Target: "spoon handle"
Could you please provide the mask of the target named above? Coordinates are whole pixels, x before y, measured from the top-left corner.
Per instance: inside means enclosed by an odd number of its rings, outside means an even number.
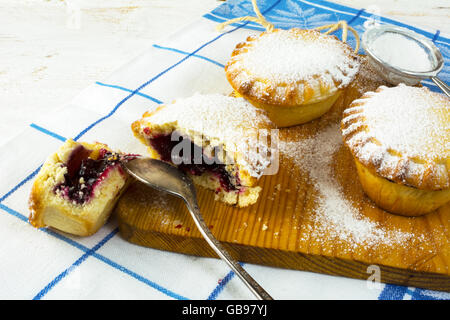
[[[450,87],[445,84],[447,83],[444,82],[436,76],[435,77],[431,77],[431,80],[446,94],[449,98],[450,96]]]
[[[219,256],[223,260],[224,260],[235,273],[246,285],[258,299],[263,300],[273,300],[273,298],[250,276],[235,259],[231,256],[217,239],[216,239],[207,226],[202,216],[198,207],[197,203],[191,203],[187,202],[187,206],[190,212],[192,217],[200,232],[207,242],[214,250]]]

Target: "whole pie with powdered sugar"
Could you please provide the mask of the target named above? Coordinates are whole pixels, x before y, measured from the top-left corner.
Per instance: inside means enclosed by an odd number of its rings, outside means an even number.
[[[237,98],[218,94],[202,95],[198,94],[191,97],[177,100],[173,103],[160,106],[156,110],[145,113],[142,118],[131,125],[134,135],[143,143],[148,146],[150,156],[173,164],[190,176],[196,184],[215,191],[217,199],[229,204],[243,207],[255,203],[258,199],[261,188],[256,185],[258,180],[270,165],[270,129],[274,127],[265,114],[242,98]]]
[[[350,47],[334,36],[326,35],[314,30],[306,30],[295,28],[287,30],[276,29],[270,32],[264,32],[257,36],[249,36],[246,42],[238,44],[225,68],[227,78],[235,91],[258,107],[266,110],[270,119],[277,125],[281,127],[289,126],[307,122],[320,116],[329,110],[338,97],[340,92],[353,80],[359,69],[359,59]]]
[[[387,192],[391,183],[404,187],[404,191],[423,203],[415,210],[405,211],[424,211],[419,207],[437,208],[450,200],[450,100],[441,94],[432,92],[426,87],[412,87],[401,84],[399,86],[390,88],[384,86],[380,87],[374,92],[368,92],[361,98],[352,102],[351,106],[344,111],[341,127],[344,140],[355,158],[361,179],[368,194],[373,193],[375,198],[388,198],[392,205],[385,205],[392,211],[401,211],[405,209],[392,209],[393,206],[401,207],[401,201],[391,193]],[[384,188],[380,190],[369,182],[375,182],[377,177],[385,179],[385,183],[379,185]],[[412,204],[415,199],[408,199]],[[373,179],[367,179],[371,174]],[[418,197],[422,194],[425,198]]]

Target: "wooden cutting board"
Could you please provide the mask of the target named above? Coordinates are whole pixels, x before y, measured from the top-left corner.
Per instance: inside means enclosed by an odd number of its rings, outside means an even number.
[[[343,93],[331,110],[318,120],[299,126],[280,130],[280,164],[278,174],[262,177],[259,184],[263,188],[258,202],[246,208],[237,208],[214,201],[214,192],[198,188],[199,205],[205,220],[213,233],[238,261],[285,268],[302,270],[361,279],[368,279],[378,269],[381,282],[446,291],[450,291],[450,258],[449,235],[450,203],[434,212],[422,217],[409,218],[391,214],[380,209],[366,197],[361,188],[351,154],[342,144],[339,129],[342,112],[353,100],[360,97],[364,92],[374,90],[384,82],[364,63],[357,78]],[[135,244],[163,250],[208,257],[217,257],[197,230],[183,202],[175,197],[157,192],[135,181],[119,201],[115,209],[122,237]]]

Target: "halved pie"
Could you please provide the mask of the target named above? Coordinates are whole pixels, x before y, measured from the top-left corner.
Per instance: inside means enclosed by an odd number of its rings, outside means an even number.
[[[181,170],[190,175],[196,184],[215,191],[216,198],[228,204],[235,204],[241,207],[247,206],[256,202],[261,188],[256,185],[259,179],[270,165],[270,129],[274,127],[265,114],[243,99],[218,94],[202,95],[197,94],[189,98],[179,99],[173,103],[160,106],[154,111],[145,113],[142,118],[132,124],[132,129],[136,137],[147,146],[151,157],[165,161],[175,165]]]
[[[33,226],[38,228],[48,226],[53,227],[59,230],[76,235],[85,236],[93,234],[105,223],[121,193],[125,188],[129,178],[127,173],[121,168],[121,162],[134,157],[114,152],[105,144],[77,142],[69,139],[55,153],[48,157],[38,174],[33,184],[29,200],[30,215],[28,220]]]

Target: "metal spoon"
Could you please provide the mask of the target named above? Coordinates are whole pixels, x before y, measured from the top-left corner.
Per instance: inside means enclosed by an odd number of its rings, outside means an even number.
[[[362,37],[362,45],[367,55],[369,61],[375,68],[378,72],[385,80],[393,85],[397,85],[401,82],[411,86],[416,85],[423,79],[431,79],[446,95],[450,97],[450,88],[437,76],[444,66],[444,60],[442,54],[432,41],[412,31],[405,28],[397,27],[388,25],[372,26],[365,31]],[[428,56],[431,64],[430,70],[421,72],[412,70],[403,69],[392,65],[385,61],[380,57],[376,55],[371,45],[377,38],[386,33],[397,34],[416,42],[424,49]]]
[[[138,158],[124,163],[124,166],[131,176],[149,186],[158,190],[167,192],[183,199],[184,200],[191,215],[200,232],[207,242],[214,250],[229,266],[247,286],[258,299],[263,300],[273,300],[271,296],[252,278],[232,256],[228,253],[217,239],[213,235],[207,226],[201,214],[198,206],[195,188],[190,178],[175,167],[168,164],[162,161],[148,158]]]

